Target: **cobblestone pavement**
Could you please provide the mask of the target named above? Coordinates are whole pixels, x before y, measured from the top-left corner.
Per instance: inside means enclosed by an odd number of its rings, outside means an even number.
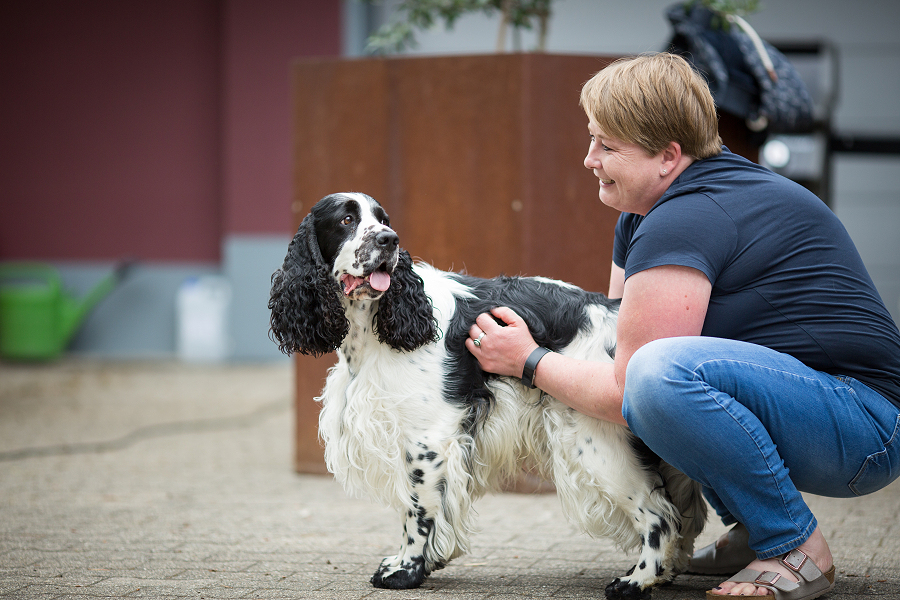
[[[471,552],[430,577],[421,589],[408,591],[375,590],[367,581],[383,555],[392,554],[399,543],[398,518],[387,509],[347,496],[329,476],[296,475],[292,470],[292,370],[288,364],[268,365],[188,366],[172,362],[102,362],[68,359],[46,366],[0,364],[0,597],[21,599],[92,598],[252,598],[371,599],[602,598],[605,584],[631,566],[631,559],[607,541],[591,539],[574,531],[562,518],[554,494],[503,494],[486,497],[477,504],[480,530]],[[832,546],[838,568],[837,586],[827,599],[900,598],[900,486],[853,501],[808,497]],[[700,599],[718,578],[680,576],[673,585],[653,591],[655,600]],[[700,543],[714,539],[724,528],[712,523]]]

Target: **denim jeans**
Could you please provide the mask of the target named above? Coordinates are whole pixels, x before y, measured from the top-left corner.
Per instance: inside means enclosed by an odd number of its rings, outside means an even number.
[[[644,346],[630,359],[626,374],[623,415],[632,431],[663,459],[703,485],[707,499],[725,523],[742,522],[750,532],[750,545],[761,559],[779,556],[804,543],[818,523],[801,496],[801,491],[832,497],[850,497],[870,493],[887,485],[900,474],[900,410],[881,395],[856,380],[815,371],[792,357],[755,344],[708,337],[682,337],[657,340]]]

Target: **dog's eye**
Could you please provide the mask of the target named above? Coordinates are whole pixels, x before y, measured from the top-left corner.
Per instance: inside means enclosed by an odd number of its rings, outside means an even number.
[[[344,217],[344,218],[341,222],[341,224],[345,226],[350,225],[353,221],[353,217],[352,215],[348,215]]]

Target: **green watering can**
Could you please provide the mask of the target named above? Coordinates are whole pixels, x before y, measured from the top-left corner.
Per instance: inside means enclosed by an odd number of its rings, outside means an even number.
[[[91,309],[117,285],[131,266],[131,262],[123,262],[82,298],[75,298],[64,292],[59,272],[49,265],[25,263],[14,263],[0,264],[0,357],[17,360],[49,360],[58,356],[66,347]]]

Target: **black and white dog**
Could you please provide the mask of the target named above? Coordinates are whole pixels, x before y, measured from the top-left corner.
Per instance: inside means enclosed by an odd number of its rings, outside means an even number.
[[[378,588],[411,588],[467,550],[473,529],[473,501],[516,477],[525,462],[554,483],[566,517],[588,534],[610,537],[625,549],[641,546],[636,566],[605,589],[608,598],[647,598],[652,586],[669,580],[686,569],[695,538],[704,525],[707,512],[697,485],[650,453],[625,427],[584,416],[518,379],[484,373],[463,344],[477,315],[497,306],[509,306],[523,317],[538,344],[572,357],[610,362],[615,351],[618,302],[562,282],[541,278],[507,277],[481,279],[412,263],[380,204],[363,193],[332,194],[319,201],[301,223],[281,269],[273,274],[270,300],[272,336],[283,352],[317,355],[337,350],[338,362],[328,375],[322,397],[319,430],[324,441],[327,466],[348,491],[365,494],[399,510],[403,524],[399,553],[384,559],[370,581]]]

